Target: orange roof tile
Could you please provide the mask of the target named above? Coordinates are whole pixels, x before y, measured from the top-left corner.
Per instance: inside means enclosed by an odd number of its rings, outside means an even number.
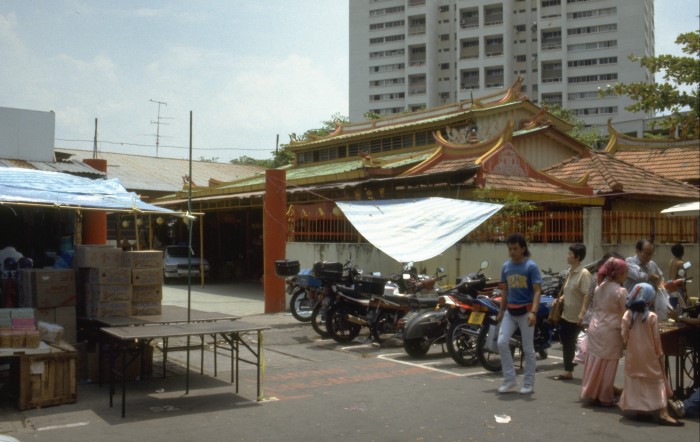
[[[575,157],[544,170],[544,172],[563,180],[576,180],[589,173],[588,183],[598,194],[619,193],[643,195],[657,197],[665,197],[672,196],[680,199],[689,198],[697,199],[700,195],[700,190],[690,185],[663,177],[657,174],[616,158],[607,153],[591,151],[589,156],[581,157]]]

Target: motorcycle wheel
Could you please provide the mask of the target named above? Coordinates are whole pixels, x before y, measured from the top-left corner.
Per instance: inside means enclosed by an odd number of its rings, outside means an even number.
[[[319,302],[314,308],[311,315],[310,320],[312,327],[322,338],[326,338],[330,337],[329,333],[327,332],[325,323],[326,321],[326,317],[327,309],[323,302]]]
[[[351,312],[343,303],[336,304],[328,310],[326,317],[326,328],[331,338],[337,342],[342,343],[352,342],[359,334],[361,329],[360,325],[352,323],[347,320],[347,315],[355,312]]]
[[[398,330],[393,317],[393,313],[386,310],[379,310],[375,319],[370,328],[370,332],[374,342],[380,344],[393,337],[396,336]]]
[[[431,342],[426,339],[422,338],[414,338],[412,339],[404,340],[404,349],[408,355],[414,358],[421,358],[425,356],[428,352],[431,346]]]
[[[311,317],[313,310],[313,300],[308,298],[305,290],[301,287],[296,287],[293,292],[290,302],[290,310],[295,319],[301,322],[307,322],[311,321]]]
[[[477,339],[476,350],[476,355],[483,368],[492,372],[500,372],[502,368],[500,356],[498,352],[492,352],[485,348],[486,339],[490,326],[490,322],[485,322],[480,329]]]
[[[475,331],[478,327],[470,325],[465,322],[451,323],[447,333],[446,341],[446,345],[449,353],[453,360],[462,366],[471,366],[477,362],[476,347],[476,338],[467,331]]]

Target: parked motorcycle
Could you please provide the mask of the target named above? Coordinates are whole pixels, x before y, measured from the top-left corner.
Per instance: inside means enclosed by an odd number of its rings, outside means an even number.
[[[419,358],[425,356],[433,344],[445,342],[445,338],[452,322],[456,322],[457,318],[465,314],[468,302],[487,287],[487,278],[481,272],[488,267],[488,261],[482,261],[479,271],[471,273],[457,280],[457,285],[451,288],[438,291],[438,302],[436,308],[430,311],[411,312],[404,317],[404,324],[401,332],[405,351],[412,357]]]
[[[499,327],[496,320],[500,307],[500,302],[505,302],[499,293],[493,297],[479,296],[477,300],[484,315],[476,339],[476,356],[483,367],[487,370],[497,372],[501,370],[501,362],[497,343]],[[541,359],[545,359],[549,356],[547,350],[551,345],[552,328],[546,321],[555,298],[547,295],[542,295],[537,313],[534,335],[534,347]],[[512,336],[509,344],[512,354],[519,352],[522,364],[523,353],[521,336],[519,329]]]
[[[446,276],[439,274],[445,270],[438,268],[434,276],[418,275],[410,262],[400,275],[393,275],[390,283],[382,277],[361,275],[356,277],[352,288],[346,287],[338,287],[338,301],[328,314],[327,329],[332,338],[339,342],[348,342],[357,337],[362,327],[367,327],[374,343],[380,344],[396,336],[399,330],[399,321],[409,312],[431,309],[435,306],[437,299],[434,295],[435,284]]]
[[[326,338],[330,336],[327,329],[327,318],[330,308],[334,306],[338,297],[339,287],[343,287],[352,286],[354,278],[363,271],[349,261],[344,264],[337,262],[315,262],[311,274],[320,280],[322,284],[321,290],[317,294],[318,300],[312,311],[310,319],[312,327],[321,337]]]
[[[301,322],[310,322],[313,310],[318,302],[320,302],[323,296],[323,284],[322,280],[313,276],[311,269],[301,269],[296,275],[286,280],[287,292],[290,296],[290,311],[294,318]]]

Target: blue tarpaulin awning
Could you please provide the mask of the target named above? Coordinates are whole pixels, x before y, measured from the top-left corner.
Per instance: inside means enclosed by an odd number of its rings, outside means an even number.
[[[89,209],[100,209],[108,211],[175,213],[171,210],[143,202],[136,193],[127,191],[117,179],[99,179],[95,180],[63,173],[17,168],[0,168],[0,204],[38,205],[62,208]]]
[[[433,197],[429,198],[344,202],[336,202],[338,207],[353,225],[369,242],[392,258],[399,262],[422,261],[438,255],[461,239],[501,209],[504,205],[480,202]]]

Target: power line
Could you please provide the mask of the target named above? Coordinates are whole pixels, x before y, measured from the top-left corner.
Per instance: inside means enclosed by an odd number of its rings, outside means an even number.
[[[203,148],[193,147],[193,150],[218,151],[268,151],[272,152],[272,149],[266,148]],[[99,143],[115,145],[139,147],[156,147],[152,144],[146,144],[134,143],[115,141],[99,140]],[[54,138],[58,141],[75,142],[86,142],[93,143],[95,140],[77,139],[72,139]],[[161,145],[161,147],[179,149],[189,149],[189,147],[185,146],[165,145]]]

